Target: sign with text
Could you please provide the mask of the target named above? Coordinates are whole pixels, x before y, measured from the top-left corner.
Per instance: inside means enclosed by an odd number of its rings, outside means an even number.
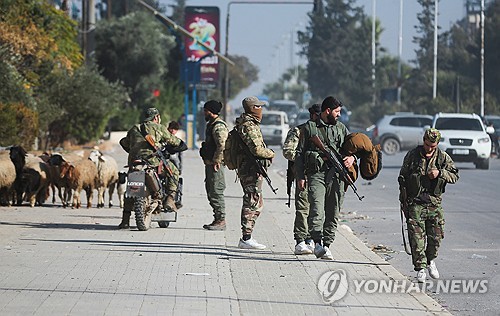
[[[187,6],[185,9],[185,29],[189,31],[196,39],[211,48],[218,51],[220,50],[220,15],[218,7],[208,6]],[[201,59],[200,72],[201,75],[200,82],[216,86],[219,80],[219,68],[218,57],[214,55],[204,57],[211,52],[190,37],[185,37],[185,51],[188,61],[195,62]]]

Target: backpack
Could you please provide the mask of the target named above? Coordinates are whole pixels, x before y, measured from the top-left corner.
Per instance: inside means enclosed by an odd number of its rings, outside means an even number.
[[[224,163],[229,170],[233,170],[237,169],[238,165],[238,156],[241,152],[240,147],[241,139],[237,130],[235,126],[229,133],[226,141],[225,146],[223,151]]]

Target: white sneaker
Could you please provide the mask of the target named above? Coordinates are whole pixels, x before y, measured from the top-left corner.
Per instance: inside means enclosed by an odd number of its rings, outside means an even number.
[[[431,260],[427,268],[430,276],[434,279],[439,279],[439,272],[437,268],[434,260]]]
[[[239,240],[239,242],[238,247],[244,249],[265,249],[266,247],[265,245],[261,244],[258,243],[255,239],[251,238],[250,239],[245,241],[242,239]]]
[[[326,252],[325,253],[321,258],[322,259],[329,260],[333,260],[333,256],[331,252],[328,247],[325,246],[324,248]]]
[[[422,269],[417,272],[417,281],[420,283],[425,283],[426,281],[426,270],[424,269]]]
[[[299,243],[295,246],[294,254],[298,255],[311,254],[313,253],[306,243],[304,242],[306,241],[303,241]]]
[[[306,243],[306,245],[310,251],[311,255],[314,251],[315,245],[313,240],[308,240]]]
[[[326,251],[324,247],[318,243],[315,244],[314,253],[317,258],[319,258],[323,257],[326,253]]]

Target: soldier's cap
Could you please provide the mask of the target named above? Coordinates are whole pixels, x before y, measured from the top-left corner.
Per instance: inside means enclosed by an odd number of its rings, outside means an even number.
[[[213,113],[214,114],[219,114],[222,108],[222,103],[218,101],[214,100],[208,100],[204,105],[204,109],[205,109]]]
[[[321,104],[313,104],[308,110],[310,114],[320,114],[321,112]]]
[[[423,135],[424,140],[427,140],[432,143],[437,143],[440,141],[441,137],[441,133],[437,129],[433,128],[430,128],[425,131],[424,136]]]
[[[249,109],[256,105],[260,106],[264,106],[266,104],[265,102],[260,100],[255,96],[250,96],[243,99],[242,104],[245,109]]]
[[[144,121],[149,121],[153,120],[155,116],[159,114],[159,112],[157,108],[151,107],[152,108],[148,108],[145,113],[145,117]]]

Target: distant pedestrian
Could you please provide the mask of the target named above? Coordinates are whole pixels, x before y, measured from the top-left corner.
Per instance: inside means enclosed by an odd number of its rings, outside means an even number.
[[[295,215],[293,232],[296,243],[294,251],[295,255],[312,254],[314,250],[314,242],[309,233],[307,221],[308,221],[309,209],[308,194],[307,189],[301,191],[296,184],[295,187]],[[297,149],[299,142],[301,130],[307,123],[307,122],[289,129],[283,147],[283,155],[289,162],[288,167],[293,170],[287,171],[287,178],[290,171],[291,171],[296,180],[294,164],[297,153]],[[321,104],[314,104],[308,109],[310,118],[311,121],[315,121],[319,116],[321,112]]]
[[[345,183],[334,170],[320,149],[310,141],[313,136],[318,136],[321,141],[326,148],[332,148],[339,152],[348,131],[345,125],[339,121],[341,113],[342,103],[331,95],[322,101],[320,117],[315,121],[308,121],[301,131],[301,133],[296,160],[297,183],[300,190],[305,190],[307,181],[307,189],[310,206],[310,212],[308,220],[309,232],[315,243],[314,253],[317,258],[333,260],[333,256],[329,247],[335,239],[339,216],[344,197],[344,192]],[[352,166],[355,160],[355,156],[345,156],[342,161],[347,169]]]
[[[431,277],[435,279],[439,278],[439,273],[435,263],[442,238],[444,238],[444,226],[445,222],[443,210],[441,206],[442,198],[447,183],[453,184],[459,180],[459,172],[450,156],[438,148],[438,144],[441,138],[441,133],[437,129],[431,128],[425,131],[423,138],[423,144],[409,151],[404,158],[398,181],[400,185],[400,202],[407,207],[403,211],[405,212],[414,269],[417,273],[417,281],[424,283],[427,276],[426,267]]]
[[[274,154],[272,150],[266,147],[260,128],[260,123],[262,119],[262,107],[266,103],[253,96],[245,98],[242,103],[245,112],[240,115],[236,120],[235,126],[242,141],[242,145],[247,147],[252,156],[243,151],[238,158],[238,162],[237,171],[244,194],[241,215],[242,237],[239,241],[238,248],[251,249],[265,249],[266,246],[257,242],[252,236],[256,221],[260,214],[263,208],[262,188],[263,176],[257,170],[255,159],[259,159],[264,168],[268,168],[271,164]]]
[[[226,189],[223,162],[223,152],[228,134],[228,129],[227,125],[219,116],[222,106],[221,102],[214,100],[210,100],[204,104],[204,115],[206,123],[205,134],[205,139],[200,149],[200,154],[205,165],[205,185],[207,196],[209,203],[213,210],[214,219],[212,223],[203,225],[203,228],[209,230],[226,230],[224,190]]]
[[[179,174],[182,174],[182,152],[178,152],[174,153],[170,153],[170,160],[175,166],[179,171]],[[174,121],[171,121],[168,126],[168,131],[172,134],[177,136],[178,131],[182,128],[181,127],[178,122]]]

